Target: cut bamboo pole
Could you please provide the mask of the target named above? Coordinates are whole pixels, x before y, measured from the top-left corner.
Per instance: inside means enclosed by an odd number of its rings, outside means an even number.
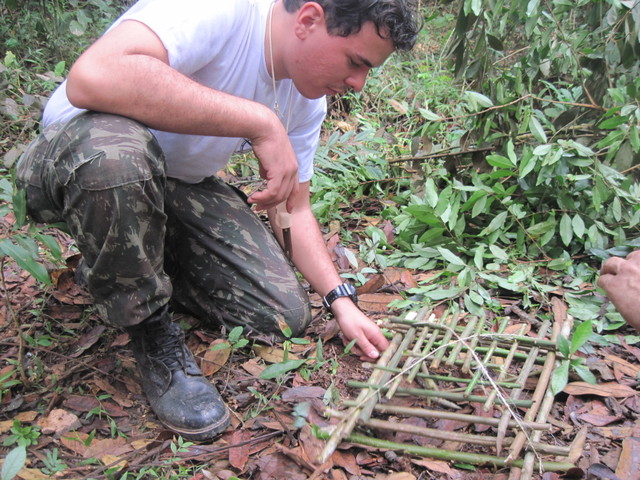
[[[475,372],[465,391],[465,395],[469,395],[472,393],[481,377],[485,374],[486,368],[482,368],[479,364]],[[487,352],[485,353],[484,358],[481,362],[483,366],[485,362],[488,363],[497,347],[497,343],[495,340],[490,346]],[[505,317],[502,321],[499,327],[498,333],[501,334],[507,326],[509,318]]]
[[[423,397],[439,397],[454,401],[476,402],[483,403],[488,398],[485,396],[475,395],[465,396],[461,393],[453,393],[449,391],[435,391],[426,389],[408,388],[398,388],[396,393],[400,394],[413,395]],[[349,381],[348,386],[356,388],[367,388],[378,391],[387,391],[389,387],[379,384],[373,384],[357,381]],[[518,400],[512,401],[507,398],[506,400],[511,406],[526,408],[531,407],[533,402],[530,400]],[[498,402],[502,404],[502,399],[498,397]]]
[[[515,354],[518,348],[519,343],[515,340],[509,352],[509,353],[505,359],[505,361],[500,370],[500,373],[495,383],[499,386],[503,386],[504,380],[512,363]],[[489,393],[489,397],[485,403],[483,407],[485,411],[489,410],[490,406],[494,401],[497,394],[496,389]],[[523,325],[520,328],[519,333],[522,334],[527,326]],[[518,386],[512,388],[519,388],[519,384]]]
[[[421,360],[415,360],[411,357],[407,357],[399,373],[405,373],[413,367],[418,368]],[[428,332],[428,327],[421,327],[421,332],[413,347],[412,352],[419,353],[421,345]],[[392,398],[396,390],[400,385],[402,381],[402,374],[398,374],[386,394],[386,398],[388,399]],[[428,315],[428,310],[424,309],[418,313],[416,321],[419,322],[423,320]],[[415,335],[416,329],[411,327],[408,333],[408,336],[411,331],[412,337]],[[412,342],[407,342],[406,349],[410,346]]]
[[[428,380],[438,381],[442,381],[454,383],[469,383],[472,379],[466,378],[422,373],[418,373],[417,376]],[[482,381],[482,380],[477,383],[480,385],[491,385],[495,383],[504,388],[518,388],[522,385],[514,382],[496,382]],[[377,368],[395,373],[400,373],[402,370],[398,368],[393,369],[389,367],[377,366],[377,365],[373,368]]]
[[[539,348],[535,346],[531,351],[528,359],[524,362],[519,376],[517,382],[521,384],[521,388],[512,390],[510,396],[511,400],[518,400],[524,389],[525,382],[529,376],[538,356]],[[496,442],[497,451],[500,452],[502,447],[502,439],[505,438],[507,426],[511,418],[511,411],[505,408],[503,412],[500,424],[497,433],[497,444]],[[552,323],[548,320],[545,320],[542,325],[538,333],[538,339],[546,338],[547,331]]]
[[[532,398],[533,404],[527,411],[524,417],[525,421],[531,421],[537,417],[538,412],[548,388],[549,382],[555,368],[556,357],[555,352],[551,350],[547,352],[546,359],[542,373],[541,373]],[[516,439],[510,448],[510,452],[507,461],[512,461],[519,456],[521,450],[527,439],[527,435],[525,431],[521,431],[517,434]],[[552,331],[552,340],[557,340],[561,327],[559,323],[554,323]]]
[[[470,336],[473,331],[474,331],[479,319],[477,316],[472,316],[469,320],[463,331],[461,332],[460,337],[464,339]],[[446,363],[447,365],[452,366],[459,356],[464,345],[463,342],[457,342],[453,348]]]
[[[347,439],[348,442],[379,448],[405,452],[409,454],[436,459],[466,463],[477,465],[492,465],[495,467],[503,467],[507,466],[505,459],[489,455],[455,451],[449,451],[415,445],[405,444],[372,438],[359,434],[352,434]],[[552,472],[559,472],[566,471],[574,467],[572,463],[556,462],[543,462],[542,466],[545,471]],[[517,467],[522,465],[523,460],[517,460],[512,464]]]
[[[442,339],[441,344],[445,346],[449,344],[451,339],[453,335],[454,330],[460,317],[460,313],[456,312],[455,314],[452,314],[446,330]],[[431,369],[437,369],[442,361],[443,358],[446,352],[446,348],[442,348],[437,351],[431,364]]]
[[[486,321],[486,317],[481,317],[476,327],[476,333],[471,339],[469,343],[464,346],[468,348],[466,349],[474,352],[478,344],[481,336],[485,328]],[[472,362],[475,366],[475,361],[474,357],[471,352],[467,352],[466,357],[463,363],[462,368],[462,372],[466,373],[470,373],[472,366]]]
[[[324,463],[333,453],[343,439],[350,435],[358,419],[362,409],[362,406],[372,395],[375,399],[376,390],[372,389],[362,389],[356,400],[358,406],[352,408],[350,414],[345,421],[338,424],[335,430],[327,442],[321,454],[320,463]],[[403,338],[402,334],[396,334],[392,339],[389,345],[377,362],[380,365],[386,365],[390,359],[396,352]],[[376,383],[383,376],[385,372],[378,370],[374,370],[370,378],[371,383]]]
[[[464,414],[437,410],[398,406],[387,404],[377,404],[374,410],[380,413],[416,417],[430,419],[443,419],[475,424],[482,424],[496,427],[501,419],[493,418],[476,415]],[[511,420],[508,427],[515,428],[521,425],[532,430],[551,431],[552,425],[548,423],[524,422],[518,423]],[[344,401],[346,407],[356,406],[356,401]]]

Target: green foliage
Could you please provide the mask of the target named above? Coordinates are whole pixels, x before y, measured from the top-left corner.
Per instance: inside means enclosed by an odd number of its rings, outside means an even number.
[[[37,130],[42,109],[46,101],[46,96],[63,80],[63,76],[76,58],[131,2],[124,0],[109,2],[105,0],[28,0],[19,2],[15,0],[0,0],[0,51],[4,53],[0,60],[0,154],[5,156],[5,167],[10,168],[32,136]]]
[[[572,356],[589,341],[592,335],[592,325],[591,321],[581,322],[575,329],[570,341],[565,337],[560,335],[558,339],[558,350],[562,354],[563,358],[553,373],[551,380],[552,393],[555,395],[562,391],[567,384],[571,370],[578,374],[583,380],[589,383],[596,384],[596,378],[585,364],[584,358]]]
[[[3,463],[0,475],[1,480],[12,480],[25,465],[26,461],[26,447],[21,445],[16,447],[9,452],[5,458]]]
[[[10,257],[23,269],[32,275],[39,281],[47,285],[51,283],[47,270],[41,263],[41,252],[48,254],[53,261],[62,261],[62,252],[56,238],[52,235],[46,234],[42,228],[31,225],[24,232],[22,228],[26,221],[26,203],[23,192],[14,194],[12,183],[4,178],[0,178],[0,199],[5,202],[0,208],[0,215],[4,216],[9,213],[11,203],[13,203],[13,210],[16,220],[15,224],[11,226],[5,237],[0,240],[0,259]]]
[[[3,442],[3,446],[8,446],[17,445],[24,448],[37,444],[37,440],[40,435],[39,427],[26,425],[24,427],[19,420],[14,420],[10,435],[7,436]]]
[[[54,476],[57,472],[61,472],[67,469],[69,467],[62,460],[59,456],[58,448],[54,448],[51,450],[45,450],[45,455],[42,460],[45,466],[45,467],[40,470],[47,475]]]

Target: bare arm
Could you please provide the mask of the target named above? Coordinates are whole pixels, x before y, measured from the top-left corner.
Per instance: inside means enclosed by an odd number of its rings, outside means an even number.
[[[261,164],[261,170],[267,182],[266,189],[253,195],[250,200],[263,208],[273,207],[290,196],[298,187],[296,158],[282,123],[269,108],[252,101],[232,96],[199,84],[169,66],[167,51],[158,37],[145,25],[136,21],[125,21],[113,29],[94,44],[79,58],[70,71],[67,84],[67,95],[73,105],[80,108],[117,114],[132,118],[154,129],[186,134],[248,138]]]
[[[310,201],[309,182],[304,182],[300,187],[294,198],[291,222],[291,229],[293,257],[294,264],[311,285],[316,292],[323,296],[343,282],[331,260],[317,222],[311,210]],[[350,299],[345,297],[337,299],[332,305],[332,310],[339,324],[346,342],[357,339],[354,351],[364,360],[373,360],[388,346],[388,342],[377,325],[362,312]],[[274,225],[274,230],[281,242],[281,233]]]
[[[619,312],[627,322],[636,329],[640,330],[640,250],[629,253],[625,259],[617,257],[611,257],[603,264],[598,281],[598,285],[605,290],[608,296]]]

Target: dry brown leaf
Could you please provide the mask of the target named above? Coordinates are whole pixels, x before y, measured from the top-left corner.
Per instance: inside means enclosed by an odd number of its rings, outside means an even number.
[[[18,472],[17,478],[24,480],[47,480],[52,479],[50,475],[45,474],[38,469],[30,468],[23,468]]]
[[[402,300],[402,296],[398,294],[379,294],[364,294],[359,297],[359,305],[362,310],[373,312],[387,312],[389,303],[395,300]]]
[[[586,382],[574,382],[567,384],[563,391],[571,395],[594,395],[604,397],[624,398],[638,394],[638,392],[628,386],[619,384],[615,382],[610,382],[601,384],[593,385]]]
[[[134,402],[127,396],[127,392],[119,388],[105,379],[99,376],[95,376],[92,381],[99,388],[110,395],[112,400],[116,402],[120,406],[124,408],[129,408],[133,406]]]
[[[61,436],[60,440],[63,445],[82,457],[89,447],[83,443],[86,441],[89,435],[85,433],[81,432],[71,432]]]
[[[451,477],[455,475],[455,471],[451,468],[447,462],[443,461],[424,459],[411,458],[411,462],[415,464],[426,468],[430,471],[434,471],[436,472],[445,474]]]
[[[101,458],[107,455],[115,456],[119,456],[132,451],[132,447],[124,437],[117,437],[115,438],[107,438],[100,440],[96,440],[94,439],[84,452],[83,455],[86,458]]]
[[[362,295],[366,293],[375,293],[379,290],[384,286],[385,286],[386,282],[385,276],[381,274],[378,274],[373,276],[363,285],[357,288],[358,295]]]
[[[614,371],[616,374],[616,378],[621,379],[618,375],[620,373],[628,376],[635,379],[640,372],[640,366],[634,365],[626,361],[621,358],[614,355],[607,355],[604,359],[607,364],[613,367]]]
[[[22,423],[29,423],[33,421],[38,417],[38,413],[34,411],[24,411],[26,412],[21,412],[16,415],[9,420],[3,421],[0,422],[0,434],[8,432],[13,426],[14,420],[18,420]]]
[[[377,474],[374,478],[377,480],[416,480],[416,478],[413,474],[406,472],[397,472],[389,474]]]
[[[259,364],[257,358],[252,358],[242,364],[242,368],[250,374],[255,377],[259,377],[259,376],[266,367],[263,365]]]
[[[235,468],[243,471],[248,460],[249,460],[250,448],[250,444],[246,441],[251,439],[251,432],[244,430],[237,430],[233,433],[230,441],[231,443],[228,454],[229,462]]]
[[[272,363],[278,363],[284,361],[284,350],[280,348],[269,346],[258,345],[254,345],[253,349],[256,354],[262,358],[267,362]],[[300,359],[295,354],[289,353],[287,359],[290,360],[295,360]]]
[[[342,468],[352,475],[359,477],[361,473],[360,467],[357,465],[356,460],[354,455],[349,452],[344,452],[337,450],[332,454],[331,458],[335,466],[336,465]]]
[[[615,473],[621,479],[637,480],[640,479],[640,438],[625,438],[622,443],[622,452],[620,455]]]
[[[107,454],[99,458],[104,465],[109,467],[109,471],[120,471],[124,468],[128,467],[129,464],[126,460],[114,455]]]
[[[216,339],[210,344],[210,348],[205,353],[201,363],[201,368],[204,375],[208,377],[217,372],[221,367],[225,365],[231,354],[231,347],[228,341],[223,339]],[[214,350],[213,347],[218,345],[224,345],[224,347],[218,347]]]
[[[95,397],[91,397],[87,395],[69,395],[62,403],[64,406],[72,410],[75,410],[79,412],[88,412],[100,406],[100,401]]]

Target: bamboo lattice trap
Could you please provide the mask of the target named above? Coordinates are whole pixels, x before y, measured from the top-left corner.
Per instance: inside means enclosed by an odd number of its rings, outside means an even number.
[[[443,314],[439,320],[425,308],[418,313],[412,312],[403,319],[394,319],[389,328],[395,333],[389,347],[380,358],[367,382],[351,381],[349,385],[361,390],[356,399],[343,402],[348,410],[328,412],[341,419],[326,446],[322,460],[326,461],[342,442],[377,447],[407,454],[477,465],[492,465],[498,469],[510,469],[509,480],[525,480],[542,471],[566,471],[573,467],[582,452],[583,436],[579,434],[570,446],[557,446],[543,440],[551,438],[552,426],[548,419],[554,400],[549,381],[556,364],[556,341],[561,330],[562,319],[556,322],[546,320],[524,335],[528,325],[521,325],[516,333],[507,333],[509,317],[502,319],[497,325],[484,319],[459,313]],[[456,442],[450,449],[421,446],[417,444],[386,440],[399,432],[437,441]],[[428,421],[451,420],[467,424],[464,430],[476,430],[471,433],[438,429],[407,422],[410,417]],[[493,414],[481,415],[467,413],[471,404]]]

